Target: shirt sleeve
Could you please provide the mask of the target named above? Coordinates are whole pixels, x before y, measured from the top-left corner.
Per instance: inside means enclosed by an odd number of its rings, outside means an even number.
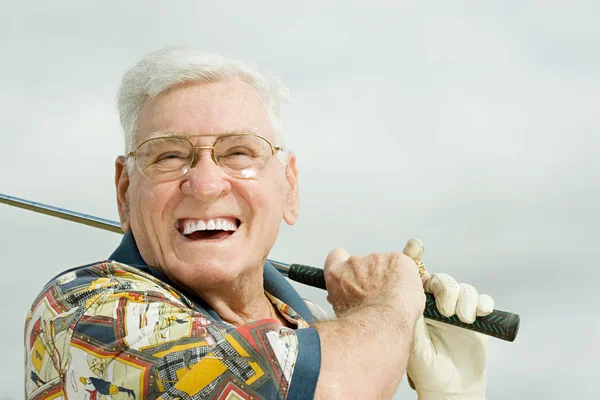
[[[101,266],[79,270],[71,280],[65,278],[48,287],[43,298],[52,299],[56,307],[48,306],[48,301],[36,302],[26,322],[27,392],[29,399],[35,398],[44,390],[49,391],[59,387],[68,399],[85,399],[91,390],[104,395],[124,394],[127,398],[200,399],[224,398],[305,399],[313,398],[320,367],[320,344],[317,331],[312,328],[294,330],[280,326],[273,320],[261,320],[236,328],[223,326],[186,302],[182,296],[148,275],[135,273],[134,268],[125,268],[117,263],[106,263]]]

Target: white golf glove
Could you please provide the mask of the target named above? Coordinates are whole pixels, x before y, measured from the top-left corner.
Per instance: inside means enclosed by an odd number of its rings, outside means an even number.
[[[486,385],[486,358],[488,336],[421,317],[416,323],[413,345],[407,368],[410,386],[417,391],[419,400],[484,400]],[[459,284],[449,274],[439,273],[431,276],[424,286],[425,292],[433,294],[436,299],[437,308],[442,315],[449,317],[455,314],[462,322],[473,323],[476,316],[484,316],[493,312],[493,300],[489,295],[479,294],[473,286],[466,284]]]

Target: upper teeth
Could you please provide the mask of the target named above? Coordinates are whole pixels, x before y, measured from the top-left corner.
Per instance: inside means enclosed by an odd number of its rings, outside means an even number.
[[[183,234],[186,235],[192,233],[196,231],[209,230],[214,230],[235,231],[237,228],[236,224],[235,219],[231,218],[217,218],[213,219],[203,220],[187,219],[184,223],[184,227]]]

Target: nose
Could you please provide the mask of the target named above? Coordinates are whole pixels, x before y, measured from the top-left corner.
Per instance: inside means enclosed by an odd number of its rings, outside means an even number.
[[[186,179],[182,185],[182,190],[185,195],[193,196],[203,201],[213,201],[229,193],[231,189],[231,185],[227,178],[227,176],[216,163],[212,160],[210,151],[206,152],[202,151],[198,156],[199,158],[194,166],[190,169],[186,175]]]

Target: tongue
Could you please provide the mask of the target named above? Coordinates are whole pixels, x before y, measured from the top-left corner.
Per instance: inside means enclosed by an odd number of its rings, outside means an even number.
[[[185,236],[188,238],[194,240],[205,240],[209,239],[216,240],[225,238],[231,235],[234,231],[211,230],[207,230],[203,231],[197,231]]]

